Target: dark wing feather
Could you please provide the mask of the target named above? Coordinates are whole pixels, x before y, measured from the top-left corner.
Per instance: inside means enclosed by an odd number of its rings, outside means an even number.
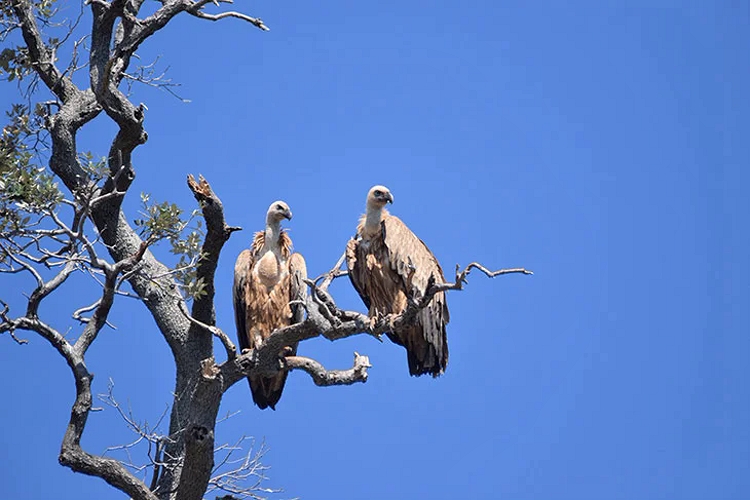
[[[241,252],[236,261],[234,270],[233,299],[237,337],[240,347],[240,351],[251,348],[248,340],[247,317],[247,306],[246,302],[245,289],[254,261],[253,255],[251,250],[247,249]]]
[[[371,305],[370,297],[365,293],[363,283],[360,282],[360,266],[365,264],[358,262],[357,255],[358,251],[359,241],[357,238],[351,238],[347,244],[346,251],[346,260],[348,275],[353,286],[358,293],[367,308],[369,309]]]
[[[291,255],[289,262],[290,286],[290,301],[299,300],[304,301],[307,295],[307,286],[304,281],[307,277],[306,262],[301,254],[296,252]],[[297,304],[292,306],[292,325],[304,321],[305,308],[301,305]]]
[[[246,249],[241,252],[235,264],[233,292],[235,319],[238,340],[241,354],[243,350],[255,348],[255,342],[250,330],[252,325],[248,324],[248,316],[247,287],[252,285],[252,277],[251,273],[255,260],[254,254],[255,250]],[[282,392],[277,390],[278,384],[276,377],[247,376],[254,403],[262,410],[270,406],[273,410]],[[283,390],[283,380],[280,386]]]
[[[449,321],[449,314],[444,292],[438,292],[427,306],[419,312],[416,325],[395,333],[407,350],[410,373],[414,375],[430,374],[436,377],[444,372],[448,358],[448,351],[446,325]],[[445,281],[442,270],[436,258],[424,243],[397,217],[388,214],[382,222],[384,242],[387,249],[390,268],[400,276],[407,294],[416,293],[418,297],[425,293],[431,276],[434,276],[436,282],[441,283]]]

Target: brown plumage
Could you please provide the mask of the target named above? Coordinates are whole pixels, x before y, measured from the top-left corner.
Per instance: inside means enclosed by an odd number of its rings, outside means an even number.
[[[384,206],[394,198],[385,186],[375,186],[368,193],[366,213],[361,217],[357,230],[357,236],[348,243],[346,253],[347,266],[352,283],[369,309],[368,316],[399,314],[406,308],[408,295],[414,288],[420,294],[425,294],[431,274],[438,283],[445,282],[442,270],[436,258],[423,242],[398,218],[388,213]],[[450,320],[444,292],[438,292],[424,309],[419,312],[414,326],[386,333],[390,340],[406,348],[410,374],[416,376],[427,374],[437,377],[445,371],[448,359],[446,325]]]
[[[298,253],[292,253],[292,243],[290,237],[280,226],[281,220],[293,218],[288,205],[282,201],[271,203],[266,218],[266,229],[255,234],[251,248],[242,251],[236,261],[234,274],[233,297],[237,335],[241,350],[252,349],[258,346],[275,330],[303,320],[304,310],[300,305],[290,306],[289,301],[305,298],[306,286],[303,281],[306,277],[305,259]],[[269,407],[274,409],[281,396],[287,376],[285,371],[270,377],[257,375],[248,377],[254,402],[262,409]],[[288,347],[279,355],[295,355],[297,344]]]

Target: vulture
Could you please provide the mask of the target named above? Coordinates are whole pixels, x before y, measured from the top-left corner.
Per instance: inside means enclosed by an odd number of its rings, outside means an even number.
[[[346,252],[348,274],[352,283],[368,309],[368,314],[371,318],[379,315],[400,314],[407,306],[407,300],[413,289],[423,295],[426,291],[430,277],[434,275],[437,284],[445,281],[441,267],[431,251],[400,219],[392,215],[384,208],[387,203],[393,203],[394,197],[385,186],[374,186],[369,191],[366,204],[366,212],[360,219],[355,237],[348,242]],[[445,371],[448,358],[446,326],[450,319],[444,291],[435,294],[427,306],[418,313],[414,326],[386,332],[389,340],[406,348],[409,371],[412,376],[430,374],[435,378]]]
[[[281,220],[286,219],[291,220],[292,213],[288,205],[281,200],[271,204],[267,212],[265,230],[255,233],[251,248],[243,250],[237,258],[234,271],[233,298],[236,328],[241,351],[256,348],[275,330],[303,320],[304,308],[300,305],[290,305],[290,301],[304,299],[306,292],[306,266],[304,258],[298,253],[292,253],[292,242],[285,230],[281,229]],[[281,371],[272,376],[252,375],[248,379],[254,402],[261,409],[270,408],[274,409],[281,396],[288,372]],[[296,354],[297,344],[283,348],[280,356]]]

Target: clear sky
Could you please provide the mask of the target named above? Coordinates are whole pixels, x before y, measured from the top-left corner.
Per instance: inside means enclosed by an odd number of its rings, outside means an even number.
[[[737,500],[750,498],[750,289],[747,187],[750,183],[750,65],[750,8],[746,2],[466,2],[293,2],[238,2],[235,7],[265,20],[272,30],[266,34],[236,20],[212,23],[181,17],[142,47],[144,63],[158,55],[189,104],[153,89],[137,88],[133,101],[147,103],[146,127],[151,139],[135,153],[137,175],[127,206],[134,220],[140,191],[194,208],[184,177],[204,173],[225,204],[228,223],[245,227],[227,243],[217,274],[217,324],[234,337],[230,292],[234,259],[263,224],[268,203],[283,198],[294,211],[290,234],[314,275],[333,266],[354,230],[370,185],[386,184],[396,196],[392,210],[428,244],[450,275],[455,265],[477,260],[492,268],[526,266],[535,276],[472,277],[466,290],[448,296],[450,360],[446,374],[438,379],[409,377],[403,348],[360,336],[333,344],[318,338],[298,348],[331,368],[348,368],[355,350],[369,355],[373,366],[367,384],[318,389],[304,373],[292,373],[276,412],[257,410],[243,381],[225,396],[221,413],[240,412],[217,427],[217,442],[233,442],[245,434],[267,443],[268,487],[285,488],[280,498],[327,499],[622,499]],[[0,496],[11,499],[123,499],[101,480],[71,473],[56,461],[74,393],[69,369],[47,342],[30,334],[26,347],[0,335],[4,404],[0,410]],[[117,397],[139,421],[155,422],[171,400],[174,372],[170,353],[145,309],[133,300],[119,299],[110,318],[118,330],[105,330],[88,354],[96,392],[104,392],[111,376]],[[80,332],[69,312],[94,300],[94,282],[82,276],[43,304],[60,331]],[[134,439],[112,409],[91,414],[83,445],[93,453]],[[80,147],[104,156],[114,129],[102,115],[83,136]],[[1,293],[19,312],[32,281],[1,278]],[[331,287],[341,307],[365,309],[347,280]],[[0,87],[2,108],[15,100],[12,85]]]

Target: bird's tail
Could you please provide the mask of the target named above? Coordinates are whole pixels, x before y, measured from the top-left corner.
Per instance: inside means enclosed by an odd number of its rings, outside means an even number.
[[[276,405],[280,399],[284,388],[288,373],[289,372],[283,371],[272,377],[253,376],[248,378],[249,383],[252,394],[253,400],[260,409],[264,409],[269,407],[274,410]]]
[[[437,377],[443,374],[446,368],[448,359],[448,348],[443,325],[433,325],[437,332],[424,332],[422,325],[418,324],[400,333],[402,344],[406,349],[410,375],[417,376],[428,374]]]

